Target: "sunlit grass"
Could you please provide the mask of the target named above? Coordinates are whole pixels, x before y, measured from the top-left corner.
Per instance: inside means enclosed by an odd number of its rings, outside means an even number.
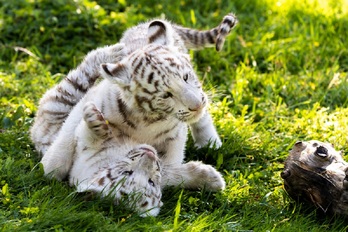
[[[295,0],[267,0],[268,6],[271,10],[283,14],[287,14],[291,11],[298,10],[302,11],[308,14],[320,15],[328,17],[333,17],[338,18],[345,17],[348,12],[348,0],[343,0],[339,1],[333,0],[322,1],[318,0],[309,0],[305,1]]]
[[[237,231],[245,230],[268,231],[347,231],[347,224],[343,219],[319,219],[313,210],[293,203],[284,192],[280,176],[284,160],[292,146],[298,140],[316,139],[330,142],[347,155],[348,82],[348,1],[293,0],[179,1],[163,1],[149,5],[148,1],[79,0],[47,1],[0,1],[0,210],[0,226],[5,231],[59,231],[63,230],[116,231]],[[158,218],[142,218],[120,206],[114,206],[109,199],[102,200],[78,194],[68,184],[44,178],[42,168],[38,164],[40,159],[29,139],[28,131],[37,108],[38,101],[44,92],[64,77],[66,73],[77,65],[88,51],[97,47],[117,42],[126,28],[153,17],[163,17],[185,26],[205,29],[218,25],[223,15],[230,12],[237,13],[240,23],[228,38],[222,51],[218,53],[212,49],[191,53],[195,67],[211,97],[212,104],[209,108],[224,144],[218,151],[209,148],[195,149],[191,137],[187,145],[187,159],[197,159],[216,166],[223,174],[227,184],[226,190],[220,193],[174,189],[163,190],[163,205]]]

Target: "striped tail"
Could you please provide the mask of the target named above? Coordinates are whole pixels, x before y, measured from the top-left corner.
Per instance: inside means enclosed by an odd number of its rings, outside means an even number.
[[[125,55],[124,44],[115,44],[117,45],[108,46],[91,51],[77,68],[69,72],[67,76],[57,85],[51,89],[47,91],[41,99],[35,121],[31,129],[31,134],[32,140],[35,144],[36,148],[40,153],[45,154],[46,151],[56,137],[62,125],[75,105],[84,97],[87,92],[94,84],[100,75],[100,64],[107,62],[111,63],[120,61]]]
[[[217,51],[220,51],[222,48],[226,37],[235,26],[239,22],[234,14],[230,13],[224,17],[221,23],[216,27],[210,30],[204,31],[195,30],[195,29],[186,28],[176,25],[174,27],[175,31],[177,32],[184,42],[186,48],[191,49],[202,49],[208,47],[215,46]]]

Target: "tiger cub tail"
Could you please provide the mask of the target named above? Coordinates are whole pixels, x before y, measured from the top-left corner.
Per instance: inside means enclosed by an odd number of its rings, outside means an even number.
[[[216,50],[219,51],[222,49],[226,37],[235,26],[238,22],[237,17],[231,13],[226,15],[218,26],[209,30],[201,31],[189,28],[185,28],[177,25],[174,26],[175,31],[177,32],[184,42],[186,48],[191,49],[202,49],[208,47],[215,46]]]
[[[77,68],[69,72],[67,76],[57,85],[45,93],[45,95],[41,98],[34,124],[31,129],[31,137],[37,149],[41,154],[45,154],[46,151],[56,137],[62,125],[75,105],[84,97],[87,92],[94,84],[100,75],[100,64],[107,62],[111,63],[120,61],[126,54],[124,44],[116,44],[111,46],[107,46],[94,50],[87,54],[85,58]]]

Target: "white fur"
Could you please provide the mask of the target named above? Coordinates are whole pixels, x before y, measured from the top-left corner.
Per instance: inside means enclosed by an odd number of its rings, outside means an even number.
[[[155,176],[160,187],[181,185],[186,188],[200,189],[205,188],[214,191],[225,189],[225,183],[220,173],[211,166],[195,161],[183,163],[188,126],[190,126],[196,146],[201,147],[209,144],[218,148],[222,144],[213,124],[212,118],[206,110],[207,98],[194,72],[187,53],[187,48],[200,48],[211,45],[204,39],[197,45],[190,40],[191,36],[181,37],[186,33],[203,33],[180,27],[163,20],[158,20],[149,28],[150,22],[142,24],[128,30],[124,35],[119,44],[95,50],[88,54],[79,67],[69,73],[66,79],[46,93],[40,102],[39,112],[31,131],[32,138],[37,148],[43,155],[42,162],[46,175],[61,180],[69,176],[70,184],[77,186],[77,191],[96,191],[106,195],[116,191],[115,200],[122,199],[120,187],[128,193],[133,190],[147,196],[136,201],[136,207],[143,216],[151,215],[156,216],[159,212],[161,192],[153,189],[147,182],[150,176]],[[117,165],[127,161],[127,156],[133,149],[138,150],[145,149],[151,152],[144,152],[146,158],[129,163],[137,172],[133,175],[135,186],[128,182],[112,190],[110,186],[115,183],[109,176],[111,171],[119,178]],[[145,58],[152,64],[139,70],[134,70],[139,57]],[[97,130],[89,123],[109,124],[108,131]],[[90,77],[97,78],[100,73],[105,79],[91,88],[95,81],[90,82]],[[90,106],[101,111],[95,115],[86,115],[86,109]],[[157,199],[154,204],[144,204],[148,197]],[[151,171],[159,161],[161,162],[161,173],[156,170]],[[218,30],[210,30],[210,34],[219,37]],[[225,25],[224,34],[220,36],[224,38],[229,27]],[[89,90],[85,92],[75,88],[75,84],[80,88]],[[156,84],[150,81],[151,74]],[[100,120],[102,114],[106,121]],[[151,104],[147,102],[151,97]],[[104,182],[105,175],[108,181]],[[97,67],[102,63],[101,69]],[[158,179],[161,174],[162,180]],[[127,112],[122,108],[127,108]],[[87,121],[92,118],[92,122]]]

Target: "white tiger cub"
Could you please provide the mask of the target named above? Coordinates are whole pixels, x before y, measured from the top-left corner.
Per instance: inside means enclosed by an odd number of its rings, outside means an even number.
[[[164,43],[170,43],[177,47],[180,52],[187,53],[187,49],[202,49],[206,47],[215,46],[216,50],[220,51],[222,48],[226,37],[238,22],[237,17],[231,13],[223,17],[223,19],[219,26],[207,31],[199,31],[177,25],[164,20],[156,20],[140,24],[127,30],[121,38],[120,42],[125,44],[126,48],[128,54],[139,48],[143,47],[154,40],[162,38]],[[190,123],[191,134],[194,140],[196,147],[200,148],[210,143],[210,146],[214,146],[218,149],[222,144],[222,143],[216,131],[209,113],[205,112],[201,119],[196,122]]]
[[[33,126],[31,130],[31,136],[37,150],[43,155],[57,136],[61,126],[72,109],[82,98],[93,85],[100,75],[99,68],[100,64],[105,63],[115,63],[121,60],[124,56],[145,45],[155,39],[160,39],[161,35],[165,34],[167,39],[173,43],[181,52],[185,52],[189,49],[201,49],[205,47],[215,46],[217,51],[220,51],[224,43],[226,37],[234,26],[239,22],[234,14],[228,14],[223,19],[221,23],[216,27],[210,30],[204,31],[200,31],[189,28],[185,28],[168,22],[164,20],[155,20],[140,24],[127,30],[121,39],[121,44],[117,44],[96,49],[89,53],[81,64],[75,69],[69,72],[66,78],[61,81],[58,85],[46,92],[44,96],[41,98],[36,118]],[[202,147],[206,145],[210,142],[215,143],[217,148],[222,145],[221,141],[214,128],[208,113],[197,122],[190,125],[193,138],[197,147]],[[156,27],[156,23],[163,23],[168,30],[163,31],[163,27]],[[153,28],[150,35],[149,28]]]
[[[76,143],[74,164],[70,171],[70,185],[77,185],[77,191],[80,192],[88,191],[99,192],[104,196],[110,196],[114,198],[116,202],[126,197],[130,207],[139,212],[141,216],[157,215],[162,204],[161,199],[161,169],[160,160],[157,155],[157,151],[151,146],[144,144],[136,144],[132,145],[132,141],[119,141],[113,134],[111,129],[101,113],[92,102],[88,102],[84,105],[83,114],[83,119],[76,128],[75,135]]]
[[[185,46],[189,48],[199,48],[216,43],[217,50],[221,48],[224,38],[237,21],[233,15],[227,15],[217,28],[204,32],[200,32],[176,26],[162,20],[155,20],[146,24],[141,24],[140,28],[146,28],[145,44],[133,46],[136,41],[98,49],[88,54],[85,59],[77,69],[70,72],[62,82],[47,92],[41,100],[36,119],[31,131],[31,135],[36,147],[43,155],[42,161],[45,173],[60,180],[66,178],[69,174],[70,183],[77,186],[78,191],[92,190],[109,194],[114,186],[120,186],[115,181],[127,177],[133,179],[133,183],[144,183],[136,185],[121,185],[128,191],[146,193],[150,187],[145,183],[154,182],[150,174],[143,175],[147,181],[138,178],[142,169],[137,165],[143,161],[135,160],[134,168],[130,171],[119,165],[133,152],[139,153],[151,160],[160,160],[159,170],[163,180],[157,181],[161,187],[182,185],[187,188],[204,188],[215,191],[225,188],[225,183],[221,175],[212,166],[193,161],[183,164],[185,143],[187,138],[187,125],[190,124],[195,143],[200,147],[213,140],[218,147],[221,143],[209,115],[206,111],[207,98],[192,68]],[[95,109],[99,109],[95,115],[104,115],[109,123],[101,123],[112,131],[107,139],[91,126],[94,123],[86,121],[89,107]],[[147,195],[136,202],[139,213],[149,208],[149,215],[156,216],[159,210],[161,192],[154,191],[151,201]],[[104,63],[101,70],[104,80],[90,89],[99,75],[99,64]],[[115,191],[121,193],[115,195],[116,201],[122,197],[121,191]],[[87,161],[85,155],[92,155],[93,159]],[[127,31],[122,42],[126,42]],[[100,168],[99,172],[95,172],[96,167]],[[199,37],[209,37],[205,40]],[[145,163],[151,164],[150,160]]]

